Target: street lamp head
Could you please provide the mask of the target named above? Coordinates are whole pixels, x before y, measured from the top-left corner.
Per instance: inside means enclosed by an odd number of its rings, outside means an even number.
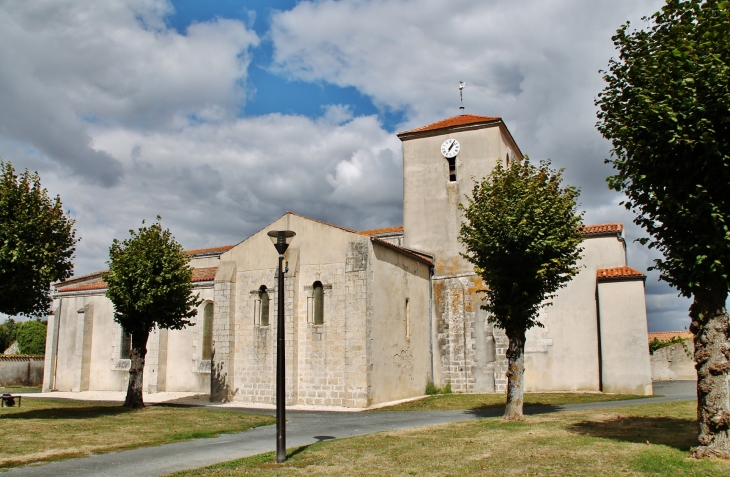
[[[280,255],[283,255],[296,234],[293,231],[285,230],[283,231],[271,231],[267,234],[271,239],[276,249]]]

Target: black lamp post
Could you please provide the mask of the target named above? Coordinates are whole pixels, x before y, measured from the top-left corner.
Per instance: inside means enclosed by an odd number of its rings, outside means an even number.
[[[278,282],[278,296],[277,347],[276,403],[277,435],[277,463],[284,463],[286,459],[285,416],[285,320],[284,297],[284,275],[285,271],[283,266],[284,254],[296,233],[286,230],[284,231],[271,231],[267,233],[271,239],[279,255]]]

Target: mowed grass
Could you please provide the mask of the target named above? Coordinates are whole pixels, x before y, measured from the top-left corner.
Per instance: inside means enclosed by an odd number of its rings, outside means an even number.
[[[37,393],[41,392],[41,386],[33,387],[28,387],[18,386],[16,387],[0,387],[0,394],[5,393]]]
[[[440,394],[427,397],[419,400],[407,402],[392,406],[377,409],[373,411],[434,411],[457,410],[473,410],[497,408],[505,406],[506,400],[506,394]],[[579,393],[524,393],[525,406],[550,406],[598,402],[617,401],[655,397],[649,396],[626,394]]]
[[[155,445],[190,439],[216,436],[222,433],[240,432],[257,426],[272,424],[276,420],[270,416],[191,408],[152,406],[139,410],[127,410],[118,403],[81,402],[35,398],[23,398],[21,407],[1,408],[0,413],[0,468],[5,468],[41,462]]]
[[[199,469],[171,474],[176,477],[291,476],[450,476],[481,475],[510,476],[730,476],[730,462],[718,460],[698,461],[688,458],[689,448],[696,443],[696,402],[683,402],[633,406],[614,410],[576,411],[529,416],[522,422],[505,422],[498,418],[481,419],[395,432],[386,432],[354,438],[327,441],[289,450],[288,462],[276,465],[274,453],[269,453]]]

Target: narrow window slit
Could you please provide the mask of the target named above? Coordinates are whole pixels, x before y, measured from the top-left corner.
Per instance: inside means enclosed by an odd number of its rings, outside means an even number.
[[[448,158],[449,168],[449,181],[454,183],[457,179],[456,174],[456,159],[455,157],[453,158]]]

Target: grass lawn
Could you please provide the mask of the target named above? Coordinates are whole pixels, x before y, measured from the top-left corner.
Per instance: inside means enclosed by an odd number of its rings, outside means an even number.
[[[276,420],[270,416],[190,408],[152,406],[139,410],[127,410],[118,403],[82,402],[35,398],[23,398],[22,407],[0,408],[0,468],[4,468],[40,462],[83,456],[93,453],[101,453],[162,444],[177,441],[242,431],[261,425],[272,424]]]
[[[41,386],[33,387],[25,387],[19,386],[21,387],[0,387],[0,394],[5,393],[41,393]]]
[[[684,402],[633,406],[614,410],[574,411],[527,417],[524,422],[504,422],[498,418],[489,418],[403,431],[385,432],[367,436],[327,441],[290,450],[287,464],[275,464],[275,454],[270,453],[190,471],[175,473],[174,477],[291,476],[453,476],[476,475],[519,476],[730,476],[730,462],[717,460],[699,461],[687,458],[689,449],[696,441],[696,402]]]
[[[506,400],[506,394],[440,394],[427,397],[423,399],[378,409],[374,411],[431,411],[454,410],[473,410],[504,407]],[[654,397],[650,396],[623,394],[579,393],[524,393],[525,406],[549,406],[597,402],[616,401]]]

